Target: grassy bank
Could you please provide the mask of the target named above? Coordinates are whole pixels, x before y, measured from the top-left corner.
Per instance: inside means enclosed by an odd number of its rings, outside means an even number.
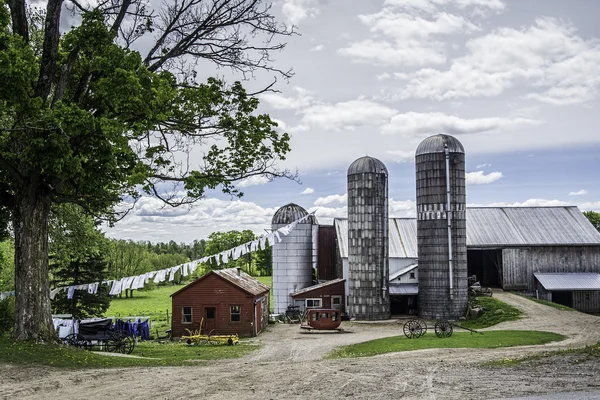
[[[180,343],[168,343],[162,344],[151,341],[140,343],[133,352],[133,357],[124,357],[101,355],[84,350],[68,346],[52,344],[37,344],[29,342],[15,342],[7,338],[1,338],[0,343],[0,363],[7,363],[23,365],[40,365],[61,368],[103,368],[126,367],[176,366],[200,363],[209,360],[239,358],[257,349],[259,346],[241,343],[234,346],[221,345],[215,346],[206,345],[200,346],[190,346]]]
[[[495,325],[502,322],[516,320],[520,318],[522,314],[521,311],[514,307],[507,304],[492,297],[478,297],[475,304],[482,306],[484,310],[483,314],[480,314],[476,319],[460,322],[461,325],[471,329],[480,329]]]
[[[535,298],[533,297],[526,296],[522,294],[516,293],[520,296],[537,303],[545,305],[556,309],[568,311],[575,311],[575,309],[559,304],[544,300]]]
[[[383,338],[361,343],[341,347],[329,353],[326,358],[337,358],[364,357],[387,353],[426,349],[443,348],[494,348],[544,344],[550,342],[564,340],[565,336],[549,332],[531,331],[493,331],[487,332],[483,335],[455,331],[451,337],[442,339],[437,337],[432,331],[419,338],[409,339],[405,336],[398,336]]]

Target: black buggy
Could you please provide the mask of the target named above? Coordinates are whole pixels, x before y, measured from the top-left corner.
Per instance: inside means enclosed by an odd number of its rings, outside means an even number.
[[[122,330],[116,330],[112,328],[112,319],[105,319],[91,322],[80,322],[79,325],[78,333],[74,333],[67,336],[63,339],[64,343],[84,349],[89,350],[102,350],[110,352],[116,352],[126,354],[131,354],[135,347],[135,340],[129,332]]]

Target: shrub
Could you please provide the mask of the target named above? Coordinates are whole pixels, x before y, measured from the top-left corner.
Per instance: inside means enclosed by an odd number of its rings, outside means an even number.
[[[14,326],[15,316],[15,300],[13,296],[12,296],[0,301],[0,336],[1,336],[7,333],[11,333]]]

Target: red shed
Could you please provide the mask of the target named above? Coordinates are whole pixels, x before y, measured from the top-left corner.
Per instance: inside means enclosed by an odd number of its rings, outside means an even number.
[[[301,289],[291,294],[294,301],[294,305],[298,306],[302,309],[306,309],[315,308],[319,309],[323,308],[330,309],[338,309],[343,312],[345,307],[344,306],[345,291],[344,286],[345,279],[339,278],[320,283],[312,286]]]
[[[171,295],[172,299],[172,337],[180,337],[187,334],[186,329],[195,330],[199,328],[203,319],[202,333],[214,330],[215,334],[237,334],[241,337],[257,336],[268,322],[269,308],[269,294],[270,288],[238,268],[211,271]]]

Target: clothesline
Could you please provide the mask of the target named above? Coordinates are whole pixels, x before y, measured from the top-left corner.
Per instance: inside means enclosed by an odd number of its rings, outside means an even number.
[[[58,287],[50,290],[50,299],[54,300],[55,296],[60,292],[67,291],[67,298],[71,299],[73,297],[75,290],[84,290],[91,294],[96,294],[101,283],[110,287],[109,295],[115,296],[126,290],[131,290],[140,289],[151,280],[155,283],[165,282],[165,280],[173,281],[177,272],[180,272],[184,277],[195,272],[199,264],[204,263],[216,263],[216,265],[226,264],[232,260],[236,260],[243,255],[262,249],[266,249],[267,245],[273,245],[282,241],[281,235],[287,236],[297,225],[313,215],[311,213],[287,225],[251,241],[211,256],[205,257],[169,268],[147,272],[139,275],[125,277],[120,279]]]

